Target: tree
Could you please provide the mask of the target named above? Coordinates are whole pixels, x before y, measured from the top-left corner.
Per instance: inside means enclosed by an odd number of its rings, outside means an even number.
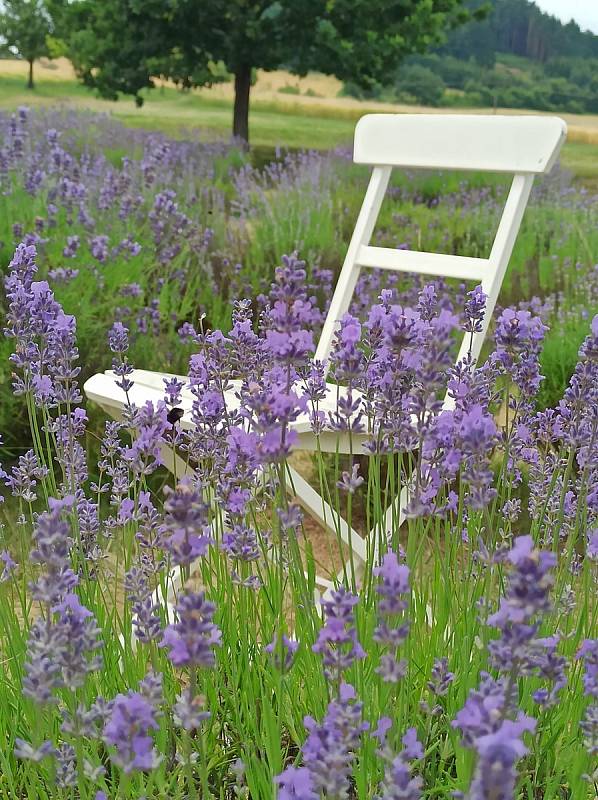
[[[47,37],[52,33],[52,20],[43,0],[3,0],[4,11],[0,16],[0,33],[9,47],[14,49],[29,65],[27,88],[34,89],[33,72],[33,64],[36,59],[49,55],[47,43]]]
[[[115,98],[119,92],[134,95],[138,103],[143,102],[139,91],[152,86],[154,77],[169,78],[184,87],[209,85],[215,78],[213,65],[221,62],[234,77],[235,94],[232,133],[248,142],[248,116],[252,69],[272,70],[283,67],[298,75],[317,70],[367,88],[391,79],[403,57],[442,42],[445,31],[469,19],[470,13],[462,7],[463,0],[291,0],[95,0],[78,0],[70,5],[70,54],[78,74],[87,85],[97,88],[105,96]]]
[[[429,106],[439,106],[444,95],[445,85],[441,77],[428,68],[417,64],[409,64],[399,70],[396,88],[399,93],[405,93],[411,97],[418,103]]]

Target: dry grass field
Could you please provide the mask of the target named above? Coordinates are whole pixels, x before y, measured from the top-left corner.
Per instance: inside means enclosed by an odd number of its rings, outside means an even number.
[[[258,70],[256,83],[252,90],[252,98],[255,103],[281,104],[283,110],[291,109],[296,112],[309,109],[312,115],[315,111],[324,115],[333,111],[342,116],[346,114],[352,118],[367,111],[454,113],[450,108],[434,108],[370,101],[360,101],[354,98],[338,96],[343,84],[335,77],[314,73],[301,78],[281,70],[269,72]],[[563,113],[562,117],[567,121],[570,140],[598,145],[598,115],[582,115]],[[56,60],[43,59],[35,64],[37,80],[73,81],[77,78],[68,59],[61,58]],[[198,90],[196,94],[203,98],[233,101],[233,85],[229,82]],[[0,76],[25,76],[26,66],[24,61],[16,60],[0,60]],[[465,109],[458,113],[492,113],[492,109],[477,108],[469,110]],[[524,111],[499,108],[498,113],[544,113],[536,111]],[[289,88],[297,93],[287,92]],[[91,103],[95,98],[89,97]]]

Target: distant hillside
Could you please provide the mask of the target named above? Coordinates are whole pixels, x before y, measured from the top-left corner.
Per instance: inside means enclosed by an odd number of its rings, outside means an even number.
[[[581,113],[598,113],[598,36],[581,30],[575,22],[565,23],[541,11],[531,0],[472,0],[467,5],[473,9],[485,7],[489,10],[485,19],[472,22],[450,33],[445,44],[429,54],[412,57],[404,62],[391,85],[376,87],[372,92],[364,93],[348,84],[344,90],[347,94],[364,98],[417,103],[436,106],[495,106]]]
[[[534,3],[527,0],[477,0],[466,4],[471,8],[489,7],[490,11],[485,20],[472,22],[454,31],[439,52],[462,58],[473,58],[481,64],[493,65],[492,56],[498,53],[509,53],[543,63],[560,57],[583,58],[598,58],[598,37],[590,32],[583,32],[575,22],[564,24],[558,19],[540,10]]]

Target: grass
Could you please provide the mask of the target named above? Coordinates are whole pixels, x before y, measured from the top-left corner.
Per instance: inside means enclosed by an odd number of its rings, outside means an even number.
[[[199,782],[211,785],[201,798],[274,800],[273,777],[300,760],[305,714],[321,720],[338,686],[327,683],[313,646],[321,624],[314,598],[314,571],[325,574],[307,542],[304,555],[290,531],[280,530],[278,510],[286,508],[284,463],[233,473],[239,457],[227,435],[228,417],[214,426],[214,443],[198,442],[192,458],[204,469],[207,505],[200,516],[219,544],[230,529],[223,516],[231,486],[249,491],[247,512],[238,518],[255,529],[261,555],[255,566],[235,563],[216,545],[197,566],[198,579],[216,605],[223,643],[216,654],[217,669],[176,670],[155,642],[132,649],[132,608],[123,598],[123,571],[136,563],[158,564],[165,552],[147,539],[155,525],[180,525],[163,513],[164,481],[175,482],[160,470],[135,473],[122,461],[129,498],[138,510],[151,494],[157,517],[104,524],[105,515],[118,512],[88,484],[75,486],[100,505],[102,552],[94,577],[87,574],[87,541],[71,513],[74,565],[82,570],[78,594],[102,629],[104,665],[73,691],[63,687],[54,692],[68,710],[136,688],[150,664],[164,675],[164,700],[154,743],[165,759],[152,773],[127,776],[119,769],[115,752],[96,737],[59,732],[59,712],[21,695],[26,645],[34,615],[26,581],[39,576],[39,567],[28,563],[35,512],[44,510],[41,494],[53,495],[62,476],[52,438],[39,437],[47,415],[9,392],[12,340],[1,346],[0,430],[14,446],[14,430],[28,427],[27,406],[39,457],[51,470],[39,483],[40,495],[17,526],[14,497],[0,509],[0,551],[9,548],[21,566],[14,580],[0,586],[0,652],[4,674],[0,686],[0,800],[92,800],[100,788],[113,800],[196,798]],[[66,312],[76,314],[81,381],[111,363],[105,337],[118,305],[132,333],[131,363],[149,368],[184,371],[188,353],[175,334],[180,322],[196,321],[198,309],[208,311],[207,325],[229,325],[231,299],[265,291],[282,253],[298,248],[307,261],[309,294],[326,291],[311,274],[314,266],[338,270],[363,192],[367,171],[341,158],[295,154],[282,165],[237,175],[243,154],[170,142],[171,160],[160,161],[160,142],[149,136],[144,155],[156,172],[148,186],[140,163],[141,139],[135,132],[89,114],[64,117],[60,140],[78,157],[84,143],[120,171],[120,156],[130,152],[129,177],[144,194],[136,214],[120,219],[118,198],[99,204],[112,172],[104,161],[85,173],[87,207],[96,221],[93,230],[74,218],[66,197],[53,193],[60,207],[38,258],[40,280],[58,265],[78,268],[75,280],[51,283]],[[468,787],[476,760],[450,724],[488,665],[487,643],[497,634],[483,621],[482,599],[493,612],[505,587],[507,566],[473,554],[481,539],[491,552],[527,530],[544,546],[560,550],[554,590],[555,609],[547,613],[538,635],[562,634],[559,650],[569,661],[569,682],[553,709],[537,709],[530,693],[540,685],[537,678],[521,678],[517,692],[520,709],[538,719],[538,729],[520,766],[520,800],[590,800],[595,789],[583,776],[593,768],[580,737],[579,724],[587,703],[582,694],[580,661],[574,657],[583,638],[596,636],[596,604],[592,602],[597,566],[588,559],[570,568],[597,516],[585,501],[591,486],[587,471],[573,469],[575,445],[523,448],[522,485],[512,465],[509,439],[518,429],[504,421],[506,441],[478,460],[480,476],[488,466],[498,495],[484,510],[469,506],[466,472],[454,483],[459,499],[448,515],[409,519],[401,531],[393,524],[392,548],[401,544],[412,575],[411,632],[400,654],[407,659],[409,674],[396,687],[383,682],[375,669],[388,650],[373,638],[379,600],[369,564],[356,610],[357,637],[369,655],[349,668],[345,676],[364,703],[363,715],[374,727],[382,714],[394,717],[388,744],[397,752],[404,729],[415,724],[427,756],[414,770],[424,775],[427,800],[445,798]],[[575,363],[578,344],[589,328],[584,315],[596,302],[596,208],[578,193],[560,194],[548,185],[529,208],[501,299],[503,305],[536,294],[554,303],[541,369],[551,377],[539,403],[556,403]],[[375,233],[376,244],[403,243],[475,256],[488,253],[504,193],[497,177],[489,197],[477,193],[486,177],[434,173],[425,177],[397,175]],[[128,111],[121,120],[178,134],[196,125],[216,134],[229,125],[230,109],[226,101],[167,90],[155,93],[139,112],[101,102],[69,83],[48,80],[33,97],[46,104],[74,98],[77,105]],[[364,485],[355,497],[339,492],[338,481],[353,459],[316,452],[309,477],[351,524],[365,520],[381,540],[385,503],[406,481],[395,456],[371,458],[363,471]],[[310,147],[325,132],[332,144],[348,140],[342,131],[354,125],[349,116],[310,116],[263,103],[253,109],[254,141],[265,150],[278,140]],[[27,232],[34,230],[36,217],[47,217],[53,174],[44,161],[45,187],[34,197],[22,186],[29,169],[18,162],[11,171],[11,192],[0,196],[0,257],[5,267],[16,221]],[[78,773],[86,757],[94,769],[106,768],[94,786],[79,773],[78,792],[56,788],[51,764],[17,761],[13,756],[16,735],[38,745],[44,739],[74,747]],[[150,223],[157,193],[176,189],[179,206],[199,226],[210,222],[213,238],[209,249],[197,248],[199,233],[188,241],[168,218],[165,239],[156,240]],[[173,723],[172,704],[182,685],[195,687],[213,716],[189,736]],[[384,765],[364,734],[354,768],[354,798],[372,800]],[[115,473],[96,461],[103,414],[89,404],[92,418],[86,432],[90,477],[100,485]],[[274,635],[294,632],[301,646],[292,668],[281,670],[262,648]],[[131,234],[142,247],[137,257],[117,253],[95,265],[89,246],[93,233],[108,235],[112,247]],[[446,656],[455,681],[438,701],[428,686],[434,657]],[[61,116],[53,113],[32,123],[24,147],[34,147]],[[162,311],[159,331],[143,330],[137,319],[155,299]],[[238,756],[245,764],[249,796],[234,790],[231,765]],[[498,381],[498,397],[487,411],[494,419],[509,404],[510,382]],[[80,234],[81,251],[68,262],[62,254],[67,235]],[[232,578],[232,567],[244,578],[259,573],[263,587],[254,593]],[[222,379],[216,347],[207,349],[211,386]],[[514,522],[500,510],[512,498],[522,499],[523,517]],[[252,362],[241,342],[234,361],[249,374]],[[552,473],[558,492],[545,497],[541,478]],[[167,586],[163,571],[150,577],[162,600]],[[161,261],[162,246],[180,243],[179,254]],[[360,291],[368,309],[381,287]],[[121,293],[135,282],[143,291],[139,298]],[[257,388],[271,378],[245,374]],[[122,430],[122,444],[128,448],[136,434]],[[451,482],[442,488],[438,503],[445,503]],[[581,164],[585,157],[584,145],[575,150]],[[423,703],[440,708],[432,714],[421,708]],[[571,587],[577,603],[564,602]],[[346,582],[355,586],[349,565]]]
[[[206,139],[226,136],[231,130],[232,104],[230,99],[211,95],[206,92],[182,92],[166,86],[144,93],[145,101],[143,108],[136,108],[128,97],[115,102],[103,100],[75,81],[62,79],[38,80],[34,91],[27,90],[21,77],[0,74],[0,108],[11,109],[23,104],[31,106],[61,103],[108,113],[126,125],[136,128],[161,131],[173,137],[187,136],[189,129],[199,128]],[[369,111],[378,109],[366,104],[355,103],[347,107],[339,107],[321,98],[313,105],[300,105],[295,101],[253,100],[250,115],[250,133],[252,145],[257,148],[273,148],[282,146],[292,149],[327,149],[351,144],[356,119]],[[598,181],[598,131],[583,129],[583,117],[579,117],[581,127],[572,126],[569,139],[562,150],[562,165],[582,181]]]

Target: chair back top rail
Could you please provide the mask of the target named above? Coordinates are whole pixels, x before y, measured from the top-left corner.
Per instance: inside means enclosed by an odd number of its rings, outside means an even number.
[[[547,172],[554,164],[566,136],[566,123],[558,117],[533,115],[369,114],[360,119],[355,129],[354,162],[374,166],[369,183],[321,334],[315,358],[327,362],[339,321],[349,308],[361,268],[370,267],[481,282],[488,299],[483,328],[470,343],[472,357],[477,360],[492,315],[535,175]],[[510,173],[513,179],[488,259],[446,254],[401,250],[369,245],[393,167],[497,172]],[[464,339],[459,358],[466,354]]]
[[[533,115],[462,115],[441,114],[367,114],[359,120],[355,129],[354,148],[354,162],[363,164],[411,168],[539,174],[546,172],[553,166],[567,131],[566,123],[560,117]]]

